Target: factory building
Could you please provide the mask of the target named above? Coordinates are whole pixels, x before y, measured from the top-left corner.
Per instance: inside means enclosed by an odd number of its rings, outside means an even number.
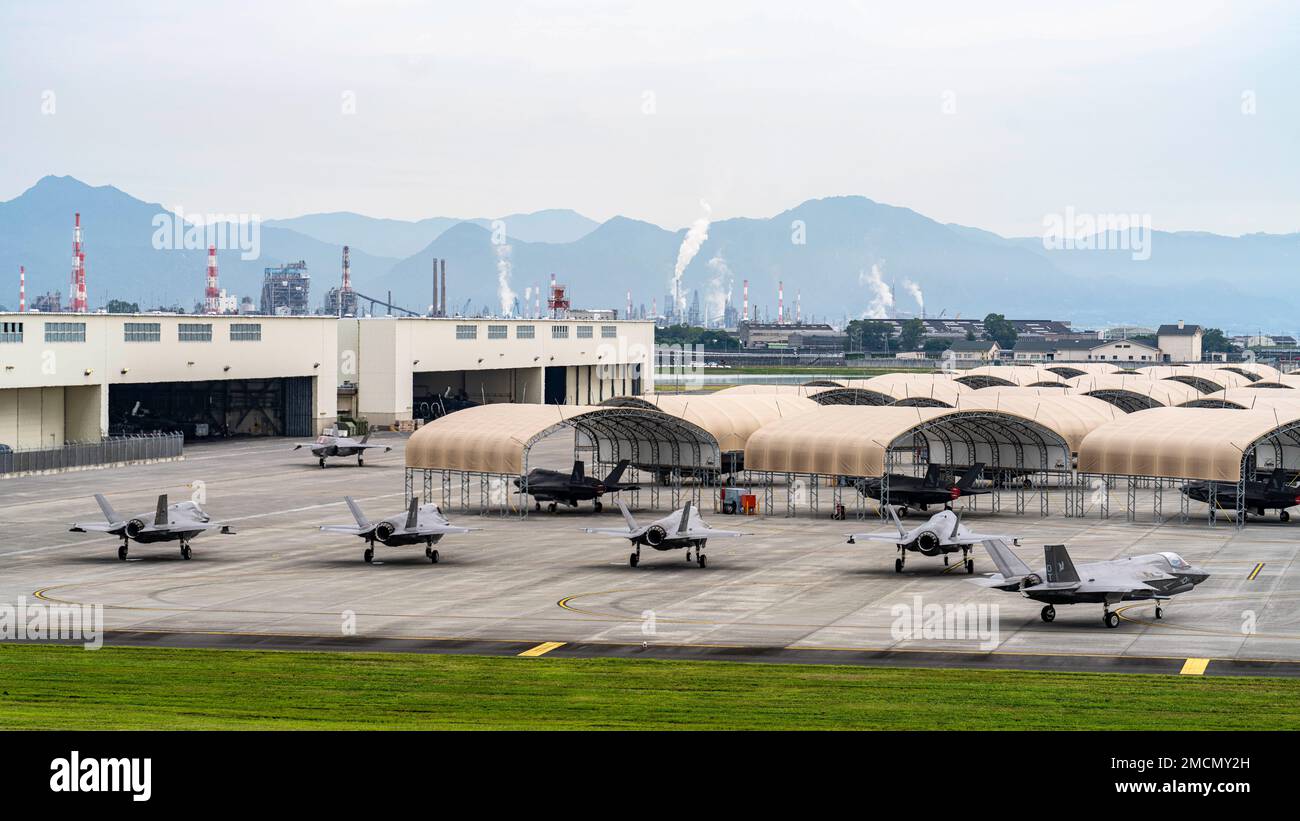
[[[339,412],[367,418],[372,424],[387,425],[418,417],[427,418],[441,399],[491,404],[501,402],[592,405],[613,397],[653,392],[653,323],[646,321],[586,321],[571,319],[511,319],[372,317],[339,321]]]
[[[1158,344],[1163,362],[1175,363],[1186,362],[1199,362],[1202,358],[1202,345],[1203,331],[1201,326],[1179,320],[1176,324],[1161,325],[1157,330]]]
[[[741,322],[739,328],[739,336],[742,347],[749,349],[763,349],[808,348],[812,349],[842,351],[845,346],[847,335],[827,324],[799,323],[763,323]]]
[[[331,316],[238,316],[154,314],[65,314],[0,313],[0,444],[15,448],[51,447],[72,441],[98,441],[103,435],[158,430],[183,430],[187,436],[256,435],[311,437],[343,416],[363,417],[376,426],[411,420],[423,401],[459,397],[472,402],[536,402],[591,405],[613,396],[653,391],[653,330],[650,322],[609,321],[398,318],[338,318]]]
[[[260,313],[267,315],[306,315],[310,313],[309,301],[310,277],[305,260],[264,269],[264,282],[261,296]]]

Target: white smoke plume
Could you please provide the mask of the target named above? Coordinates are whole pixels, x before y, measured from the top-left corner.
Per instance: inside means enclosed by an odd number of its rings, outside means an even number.
[[[512,250],[510,244],[497,244],[496,248],[498,285],[498,295],[502,317],[512,315],[514,302],[516,298],[516,294],[510,284],[512,269],[510,258]]]
[[[700,204],[705,213],[693,222],[687,232],[679,249],[672,279],[670,283],[670,292],[675,296],[677,313],[684,313],[686,305],[685,293],[681,287],[681,282],[684,271],[708,237],[708,231],[711,221],[711,206],[701,198]]]
[[[731,300],[735,278],[721,253],[717,252],[707,263],[711,273],[708,283],[705,302],[706,308],[705,321],[706,325],[714,319],[724,317],[727,303]]]
[[[924,296],[919,285],[909,279],[903,279],[903,286],[917,303],[919,309],[919,313],[923,314],[925,309]]]
[[[863,318],[878,319],[887,319],[894,304],[894,300],[892,292],[888,285],[884,282],[880,266],[873,263],[869,273],[859,271],[859,283],[868,286],[871,299],[867,309],[862,315]]]

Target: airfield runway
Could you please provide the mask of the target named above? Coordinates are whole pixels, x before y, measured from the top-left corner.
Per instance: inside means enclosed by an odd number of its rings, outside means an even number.
[[[1054,624],[1040,622],[1038,603],[968,583],[964,572],[910,553],[905,574],[894,573],[892,545],[845,543],[845,532],[887,530],[880,521],[705,515],[710,524],[751,534],[709,543],[707,569],[685,561],[682,553],[643,550],[641,566],[629,568],[627,541],[581,533],[581,527],[621,525],[612,504],[599,516],[584,508],[510,518],[451,513],[452,521],[478,530],[440,543],[441,562],[433,566],[418,548],[378,548],[375,565],[363,563],[361,539],[318,532],[317,524],[351,522],[341,497],[352,494],[373,519],[403,509],[402,435],[383,434],[395,451],[367,456],[364,468],[341,458],[325,469],[285,440],[265,439],[187,446],[184,461],[0,480],[0,602],[45,601],[104,605],[108,644],[675,658],[784,662],[1154,672],[1217,675],[1300,675],[1300,571],[1295,568],[1298,525],[1260,519],[1241,532],[1229,526],[1207,527],[1200,516],[1187,523],[1126,522],[1114,501],[1111,519],[974,514],[966,522],[978,531],[1019,535],[1024,559],[1039,568],[1043,543],[1066,543],[1077,563],[1172,549],[1213,574],[1206,583],[1168,603],[1159,622],[1147,603],[1120,605],[1121,627],[1106,629],[1098,605],[1060,607]],[[186,499],[201,481],[209,514],[236,527],[238,535],[198,537],[191,562],[182,560],[176,545],[132,545],[128,562],[118,561],[113,537],[67,532],[71,522],[100,520],[92,494],[103,491],[120,512],[152,511],[158,493],[169,492],[172,502]],[[962,637],[899,636],[895,606],[984,605],[996,632]],[[557,440],[548,450],[556,466],[567,468],[568,443]],[[976,549],[977,574],[994,570],[986,554]]]

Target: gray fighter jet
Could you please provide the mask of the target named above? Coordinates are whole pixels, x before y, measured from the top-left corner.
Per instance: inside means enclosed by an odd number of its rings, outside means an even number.
[[[95,498],[105,518],[105,523],[75,523],[69,532],[101,532],[113,534],[123,540],[117,554],[120,560],[127,560],[129,541],[145,544],[168,541],[179,541],[182,559],[191,559],[190,539],[213,528],[227,535],[235,533],[230,526],[215,522],[192,500],[169,505],[167,493],[160,495],[154,512],[126,518],[118,514],[102,494],[94,494]]]
[[[686,548],[686,561],[691,561],[691,550],[695,550],[696,560],[700,568],[706,567],[707,557],[703,551],[710,537],[738,537],[745,534],[739,532],[713,529],[707,526],[689,501],[681,509],[645,525],[639,525],[622,501],[618,499],[617,503],[626,524],[626,529],[610,528],[583,528],[588,533],[617,536],[628,538],[636,548],[629,558],[630,566],[635,567],[639,564],[641,547],[647,546],[659,551],[663,551]]]
[[[892,507],[886,507],[896,527],[897,533],[874,534],[866,533],[850,534],[847,542],[853,544],[860,540],[891,542],[895,544],[899,554],[895,561],[895,571],[900,574],[904,569],[906,552],[911,551],[927,556],[943,555],[944,565],[948,566],[948,554],[960,550],[967,574],[974,574],[974,561],[969,555],[974,545],[989,540],[1002,540],[1011,539],[1017,545],[1019,541],[1009,536],[977,534],[961,523],[960,515],[950,510],[944,510],[935,514],[926,523],[906,532]]]
[[[347,457],[356,455],[358,467],[364,465],[363,456],[366,449],[381,448],[386,452],[392,450],[391,446],[376,444],[368,444],[369,432],[359,439],[341,434],[339,430],[331,427],[324,430],[314,443],[300,443],[294,446],[294,451],[305,447],[310,448],[314,456],[318,457],[320,468],[326,467],[326,457]]]
[[[1209,577],[1208,572],[1193,566],[1173,552],[1162,552],[1127,558],[1080,564],[1077,569],[1063,544],[1044,546],[1045,569],[1034,572],[1002,541],[994,539],[983,543],[1000,572],[972,583],[1008,591],[1018,591],[1025,597],[1045,603],[1040,614],[1043,622],[1053,622],[1056,604],[1099,603],[1103,605],[1103,623],[1110,629],[1118,626],[1120,617],[1109,609],[1111,605],[1124,601],[1156,600],[1156,619],[1164,614],[1160,603],[1180,593],[1188,592]]]
[[[371,522],[351,496],[344,498],[356,521],[356,525],[323,525],[319,528],[324,532],[343,533],[358,536],[366,540],[368,545],[363,554],[364,562],[369,563],[373,562],[375,542],[392,547],[425,544],[425,555],[433,564],[439,561],[439,551],[433,548],[445,535],[467,533],[470,529],[450,525],[438,506],[433,504],[420,505],[418,497],[412,496],[406,513]]]

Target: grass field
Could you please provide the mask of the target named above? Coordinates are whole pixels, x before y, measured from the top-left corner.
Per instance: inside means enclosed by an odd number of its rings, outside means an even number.
[[[1300,680],[947,670],[917,670],[608,659],[590,660],[399,654],[350,654],[255,651],[110,648],[92,651],[60,646],[0,645],[0,729],[1051,729],[1300,729]]]

